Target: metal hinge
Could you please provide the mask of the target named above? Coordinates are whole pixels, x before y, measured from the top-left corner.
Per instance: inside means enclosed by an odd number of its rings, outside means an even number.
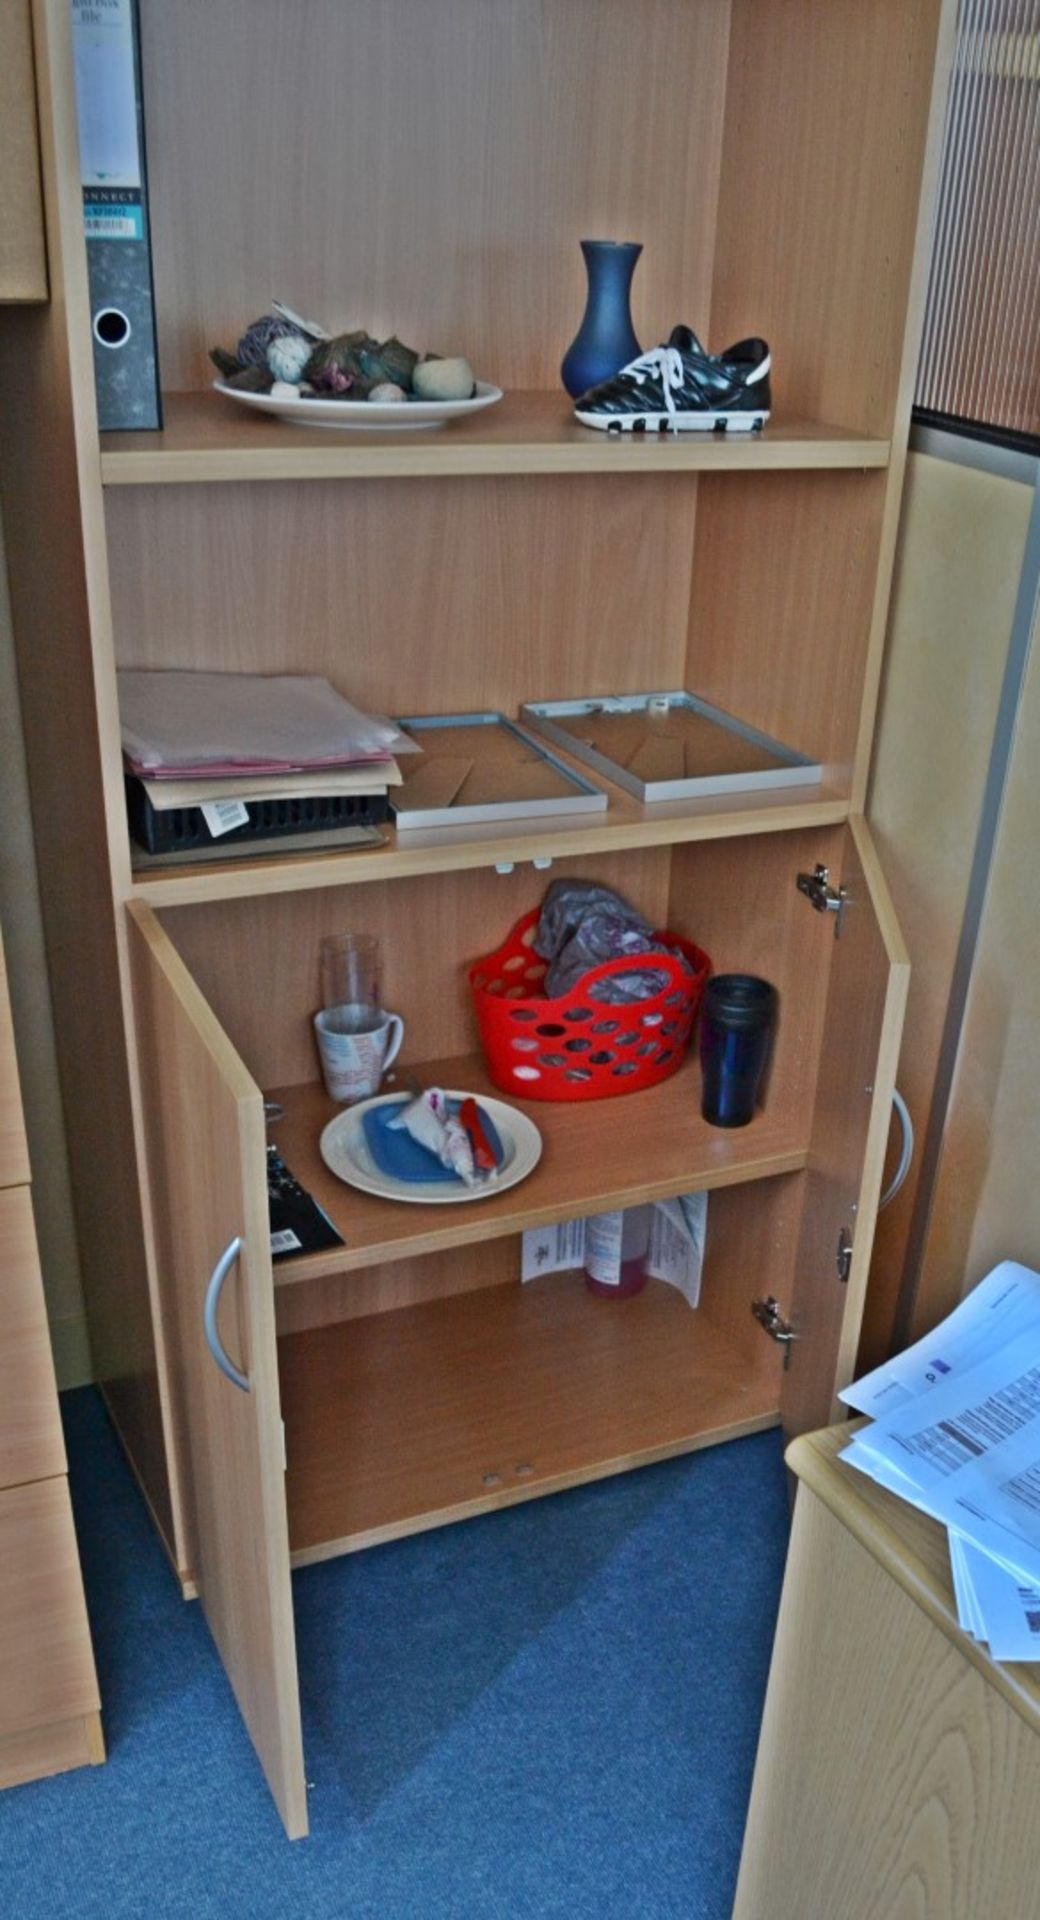
[[[835,914],[835,938],[840,936],[844,911],[848,900],[847,890],[843,885],[836,888],[831,884],[829,870],[826,865],[817,862],[811,874],[802,872],[797,875],[797,887],[808,899],[817,912]]]
[[[798,1337],[793,1328],[783,1317],[777,1301],[773,1296],[769,1296],[764,1300],[754,1300],[751,1304],[751,1310],[754,1317],[770,1336],[784,1347],[784,1369],[789,1368],[792,1344]]]

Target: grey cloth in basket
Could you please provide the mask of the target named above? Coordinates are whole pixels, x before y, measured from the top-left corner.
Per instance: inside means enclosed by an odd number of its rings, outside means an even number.
[[[634,961],[640,956],[663,950],[648,922],[613,890],[581,881],[563,880],[552,882],[545,896],[533,943],[536,952],[550,963],[545,981],[546,995],[557,998],[577,987],[588,972],[608,960],[631,956]],[[623,1004],[647,999],[666,988],[668,976],[655,969],[633,965],[632,969],[592,985],[588,998],[607,1004]]]

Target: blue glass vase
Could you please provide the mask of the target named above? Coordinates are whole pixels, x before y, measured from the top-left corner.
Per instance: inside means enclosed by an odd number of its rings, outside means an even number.
[[[581,326],[561,365],[562,383],[572,398],[577,398],[591,387],[612,377],[619,369],[640,354],[641,349],[633,328],[630,310],[630,288],[635,267],[642,250],[641,243],[583,240],[581,244],[588,276],[588,298]]]

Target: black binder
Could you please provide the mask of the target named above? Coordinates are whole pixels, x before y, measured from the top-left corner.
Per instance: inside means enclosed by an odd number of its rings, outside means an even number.
[[[138,0],[71,0],[83,195],[98,413],[100,429],[154,429],[162,425],[156,337],[142,103]]]

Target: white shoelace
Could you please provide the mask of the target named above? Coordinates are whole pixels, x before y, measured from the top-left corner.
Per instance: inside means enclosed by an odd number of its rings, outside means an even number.
[[[623,372],[632,376],[640,387],[650,375],[656,375],[660,380],[667,412],[674,414],[677,410],[672,391],[682,389],[684,378],[684,371],[681,353],[677,348],[664,344],[646,352],[627,366]]]

